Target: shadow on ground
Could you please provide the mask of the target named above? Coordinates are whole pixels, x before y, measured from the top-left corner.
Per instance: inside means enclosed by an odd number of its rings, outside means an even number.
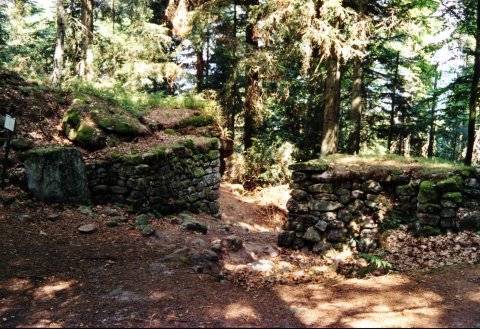
[[[355,327],[435,327],[439,326],[460,327],[478,326],[480,322],[480,266],[446,268],[427,275],[391,275],[363,280],[352,279],[338,282],[276,286],[272,288],[249,291],[228,282],[220,282],[209,274],[196,274],[188,265],[160,261],[183,241],[189,233],[178,234],[178,227],[165,227],[164,237],[145,238],[126,225],[115,228],[102,228],[93,235],[78,235],[75,230],[77,223],[75,218],[67,218],[54,222],[44,220],[41,215],[26,222],[17,221],[19,209],[3,208],[0,218],[0,327],[31,326],[53,327],[64,326],[190,327],[194,326],[217,327],[301,327],[306,326]],[[276,236],[276,216],[265,219],[265,210],[276,205],[260,205],[223,190],[222,200],[225,216],[233,225],[233,232],[252,242],[272,243]]]

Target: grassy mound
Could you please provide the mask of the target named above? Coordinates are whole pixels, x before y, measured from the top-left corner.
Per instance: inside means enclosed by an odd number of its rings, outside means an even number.
[[[65,114],[62,121],[65,134],[73,142],[85,148],[94,150],[117,144],[118,139],[132,138],[140,136],[145,136],[159,130],[168,130],[171,135],[184,135],[217,136],[217,133],[208,131],[219,119],[219,109],[215,101],[205,99],[202,95],[189,94],[180,96],[168,96],[158,93],[151,94],[140,92],[132,92],[118,87],[114,88],[103,88],[81,82],[75,82],[68,88],[75,98],[71,106]]]
[[[295,164],[291,166],[291,170],[321,170],[334,169],[340,171],[344,170],[357,172],[378,171],[387,171],[395,173],[406,172],[417,172],[422,175],[427,175],[436,173],[440,174],[444,173],[457,172],[464,173],[466,177],[472,168],[462,165],[464,164],[449,161],[437,158],[430,159],[418,157],[405,157],[396,155],[366,156],[358,156],[339,154],[335,154],[305,162]]]

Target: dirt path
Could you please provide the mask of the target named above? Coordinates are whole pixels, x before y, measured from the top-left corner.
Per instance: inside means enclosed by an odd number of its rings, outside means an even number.
[[[0,208],[0,327],[35,326],[49,327],[68,326],[109,326],[186,327],[193,326],[218,327],[229,326],[288,327],[296,326],[387,327],[411,326],[432,327],[440,326],[465,327],[480,326],[480,266],[453,267],[425,275],[391,275],[363,280],[327,280],[323,283],[291,285],[277,285],[272,288],[250,291],[209,274],[198,274],[181,261],[168,261],[168,256],[183,246],[197,244],[202,240],[208,243],[217,238],[233,233],[242,238],[248,246],[262,244],[274,247],[277,226],[281,219],[281,213],[271,207],[259,205],[263,199],[242,197],[223,186],[222,195],[223,220],[219,223],[203,217],[210,227],[209,234],[203,235],[181,231],[178,225],[162,222],[156,224],[156,236],[145,238],[127,223],[114,228],[104,225],[108,217],[102,208],[95,210],[93,216],[61,207],[48,207],[26,201]],[[80,235],[76,229],[79,224],[93,221],[99,225],[98,231],[90,235]]]

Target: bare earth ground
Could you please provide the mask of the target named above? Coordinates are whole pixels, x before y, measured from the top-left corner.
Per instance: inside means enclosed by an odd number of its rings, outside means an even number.
[[[153,237],[144,237],[131,224],[135,215],[123,213],[127,221],[116,227],[108,227],[105,223],[113,215],[101,207],[95,208],[92,215],[80,213],[75,207],[47,206],[24,199],[0,208],[0,327],[40,326],[45,327],[73,326],[182,327],[200,326],[207,327],[244,326],[267,327],[306,327],[310,326],[351,327],[436,327],[440,326],[459,327],[480,326],[480,265],[446,267],[427,274],[395,274],[365,279],[326,278],[314,283],[289,284],[248,290],[227,280],[220,280],[216,275],[196,273],[191,266],[165,257],[182,247],[198,244],[199,238],[209,243],[215,239],[234,234],[244,240],[245,248],[239,254],[257,260],[268,254],[283,253],[275,247],[276,231],[282,221],[282,205],[286,202],[285,195],[266,190],[264,196],[248,197],[234,192],[234,186],[223,185],[221,197],[223,216],[221,222],[200,216],[210,227],[207,235],[182,231],[179,226],[167,221],[156,221],[154,225],[157,230]],[[94,222],[99,226],[98,232],[88,235],[79,234],[77,227],[81,224]],[[261,200],[269,200],[278,207],[262,204]],[[235,255],[227,255],[227,261],[235,262]],[[271,195],[279,196],[273,202]]]

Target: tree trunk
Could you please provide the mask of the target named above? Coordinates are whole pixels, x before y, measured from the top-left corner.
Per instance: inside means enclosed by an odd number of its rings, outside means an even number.
[[[238,43],[237,40],[238,18],[238,13],[236,1],[234,1],[233,8],[233,21],[232,40],[234,40],[233,45],[233,72],[232,70],[233,78],[233,89],[230,95],[230,103],[233,105],[228,109],[226,109],[227,126],[232,142],[235,140],[235,123],[236,113],[239,106],[241,102],[241,98],[238,89],[237,64],[238,64],[237,51],[237,47]]]
[[[364,91],[364,83],[363,78],[364,78],[362,62],[360,58],[355,58],[353,65],[353,74],[352,97],[351,114],[351,118],[353,122],[354,128],[351,139],[351,154],[358,154],[360,150],[361,132],[361,122],[362,114],[365,108],[365,101],[363,93]]]
[[[435,131],[436,111],[437,102],[437,98],[436,91],[438,83],[438,78],[437,67],[436,69],[436,73],[434,85],[434,93],[432,101],[432,106],[430,116],[430,123],[429,140],[427,150],[427,156],[428,158],[432,158],[434,154]]]
[[[53,85],[59,85],[63,79],[64,59],[64,53],[65,31],[65,10],[63,0],[57,0],[56,4],[57,16],[56,46],[54,54],[53,71],[51,79]]]
[[[341,73],[340,62],[337,56],[332,52],[331,58],[328,61],[327,75],[326,79],[324,97],[324,109],[323,122],[321,146],[321,154],[326,155],[336,153],[338,149],[339,121],[340,102],[341,80]]]
[[[93,0],[82,0],[82,12],[81,16],[82,30],[81,55],[81,59],[79,65],[79,76],[89,81],[93,80],[94,73],[93,70]]]
[[[196,51],[196,70],[197,88],[197,92],[201,92],[203,90],[204,86],[204,82],[205,62],[203,56],[203,49],[201,49]]]
[[[387,151],[390,152],[393,138],[393,134],[395,125],[396,105],[396,95],[398,87],[399,73],[399,64],[400,54],[398,51],[395,64],[395,70],[394,77],[392,83],[391,106],[389,131],[387,143]]]
[[[477,112],[477,108],[479,104],[478,100],[479,96],[480,86],[479,84],[480,80],[480,0],[477,0],[477,12],[476,21],[477,25],[476,34],[475,59],[474,60],[474,72],[473,76],[470,96],[469,111],[468,130],[467,147],[465,159],[464,161],[465,165],[471,165],[472,163],[473,153],[475,141],[475,129]]]
[[[253,144],[253,138],[257,133],[260,119],[258,113],[258,100],[260,96],[259,77],[258,69],[250,66],[251,67],[247,67],[246,80],[247,84],[246,89],[245,110],[244,115],[244,146],[245,150],[249,149]],[[254,32],[255,23],[249,23],[246,30],[246,43],[251,52],[250,57],[254,56],[258,49],[258,40]],[[251,0],[249,4],[252,5],[258,5],[260,0]]]

